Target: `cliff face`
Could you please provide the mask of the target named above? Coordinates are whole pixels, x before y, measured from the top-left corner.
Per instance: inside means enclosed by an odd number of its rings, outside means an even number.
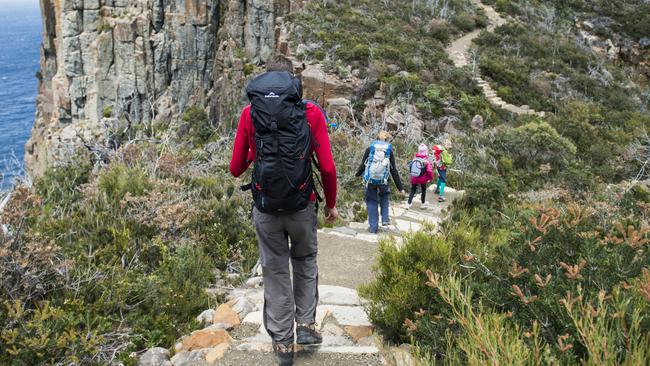
[[[26,147],[26,167],[33,175],[40,175],[46,166],[66,156],[85,142],[109,143],[111,129],[159,120],[167,120],[180,114],[191,105],[209,106],[210,117],[218,124],[239,104],[244,79],[243,58],[255,63],[264,62],[278,46],[276,28],[281,29],[281,16],[300,4],[284,0],[40,0],[43,19],[43,38],[36,115],[32,135]]]

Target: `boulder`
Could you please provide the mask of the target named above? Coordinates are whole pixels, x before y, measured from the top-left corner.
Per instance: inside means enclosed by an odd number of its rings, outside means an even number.
[[[214,309],[208,309],[204,311],[195,319],[200,323],[203,324],[212,324],[213,322],[214,315],[215,311]]]
[[[230,348],[230,344],[223,343],[209,350],[205,355],[205,359],[208,364],[211,365],[215,364],[216,362],[217,361],[224,357],[224,356],[226,352]]]
[[[371,336],[373,331],[373,326],[347,326],[344,328],[347,334],[356,342],[364,338]]]
[[[204,348],[191,351],[182,351],[176,354],[171,360],[171,364],[174,366],[210,366],[206,360],[206,356],[210,349],[208,348]]]
[[[408,139],[417,140],[421,139],[424,123],[420,117],[419,113],[414,105],[408,104],[403,106],[395,101],[385,110],[384,119],[388,131],[396,131],[403,135]]]
[[[169,358],[170,355],[169,350],[159,347],[155,347],[148,350],[143,354],[140,357],[138,361],[137,366],[166,366],[171,365]]]
[[[245,284],[247,288],[255,288],[260,287],[263,283],[263,278],[260,276],[256,277],[253,277],[247,280]]]
[[[354,93],[354,89],[357,83],[353,80],[345,81],[334,75],[326,73],[318,63],[313,65],[307,65],[305,69],[301,72],[303,91],[303,96],[307,99],[323,101],[340,97],[351,97]]]
[[[232,310],[236,312],[240,319],[244,319],[247,315],[255,309],[255,305],[248,299],[244,296],[242,296],[236,299],[235,299],[232,305]]]
[[[225,343],[230,344],[232,340],[227,331],[220,329],[206,329],[202,330],[199,330],[192,333],[181,342],[181,349],[187,351],[191,351],[206,348],[214,347]]]
[[[328,116],[338,119],[348,120],[353,117],[353,111],[350,100],[346,98],[340,97],[338,98],[330,98],[325,101],[326,109]]]
[[[470,123],[471,128],[475,130],[476,131],[482,131],[484,126],[484,120],[482,116],[480,115],[475,115],[472,119]]]
[[[237,313],[227,304],[221,304],[216,310],[213,315],[213,325],[222,324],[224,327],[224,329],[231,329],[239,325],[240,325],[240,319]]]

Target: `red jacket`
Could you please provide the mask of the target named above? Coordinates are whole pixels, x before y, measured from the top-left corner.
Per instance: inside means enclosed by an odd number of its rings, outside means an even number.
[[[427,184],[433,180],[433,171],[431,163],[430,163],[428,155],[424,154],[419,154],[419,153],[414,156],[426,160],[425,170],[425,174],[419,177],[415,177],[411,176],[410,181],[411,184],[414,185]]]
[[[332,155],[328,133],[325,118],[319,107],[311,103],[307,102],[306,107],[306,117],[312,134],[314,149],[320,167],[320,171],[323,184],[326,205],[330,208],[335,207],[336,203],[337,184],[336,179],[336,169]],[[245,172],[255,157],[256,153],[256,146],[254,138],[254,127],[251,119],[250,108],[250,104],[242,110],[240,117],[234,144],[233,152],[230,164],[230,171],[233,176],[238,177]],[[315,200],[315,195],[312,193],[311,201]]]

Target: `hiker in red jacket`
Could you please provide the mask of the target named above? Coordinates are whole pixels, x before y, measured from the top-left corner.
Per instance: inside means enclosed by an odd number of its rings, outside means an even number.
[[[277,56],[266,65],[267,72],[253,79],[246,89],[252,104],[242,109],[230,164],[230,173],[237,178],[254,162],[252,190],[255,203],[253,214],[263,272],[265,302],[263,316],[265,328],[272,339],[273,350],[280,365],[293,365],[294,320],[296,324],[296,344],[322,344],[322,337],[316,328],[315,319],[318,294],[316,193],[313,185],[311,157],[315,153],[322,180],[325,199],[325,220],[332,224],[338,217],[336,206],[336,170],[331,151],[325,116],[317,105],[301,100],[301,87],[293,75],[292,62],[283,56]],[[293,276],[290,275],[289,260],[293,269]],[[305,118],[309,128],[303,124]],[[291,237],[291,248],[288,241]],[[259,127],[256,134],[255,126]]]

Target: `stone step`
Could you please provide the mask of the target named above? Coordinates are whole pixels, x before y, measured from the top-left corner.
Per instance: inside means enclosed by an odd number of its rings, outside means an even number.
[[[379,351],[377,347],[371,346],[324,346],[326,345],[318,346],[306,346],[296,345],[294,349],[296,352],[317,353],[328,353],[351,354],[377,354]],[[272,347],[270,342],[247,342],[239,345],[234,349],[239,351],[252,352],[272,352]]]

